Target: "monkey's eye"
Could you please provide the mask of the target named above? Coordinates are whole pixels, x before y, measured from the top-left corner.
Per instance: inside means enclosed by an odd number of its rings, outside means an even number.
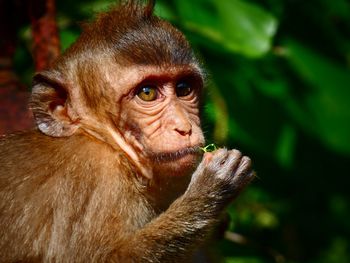
[[[176,86],[176,90],[175,91],[177,96],[179,97],[183,97],[189,95],[192,91],[192,87],[189,83],[182,81],[183,82],[179,82]]]
[[[145,101],[155,101],[153,100],[157,99],[157,88],[154,86],[149,85],[145,86],[144,86],[139,89],[136,95],[141,99]]]

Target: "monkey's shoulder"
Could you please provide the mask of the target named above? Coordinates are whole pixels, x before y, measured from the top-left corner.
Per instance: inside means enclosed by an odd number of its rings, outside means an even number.
[[[68,137],[58,138],[47,136],[36,130],[23,132],[6,136],[0,139],[0,164],[2,168],[0,172],[1,177],[13,175],[19,176],[29,174],[33,175],[38,174],[53,175],[57,173],[61,175],[77,174],[106,173],[110,170],[111,171],[122,162],[126,162],[122,152],[119,152],[106,144],[83,134],[79,134]]]
[[[112,154],[113,150],[106,144],[96,139],[94,139],[81,133],[66,137],[52,137],[44,134],[37,130],[32,130],[30,131],[20,132],[0,137],[0,143],[1,155],[12,155],[13,154],[18,157],[28,154],[26,155],[33,157],[36,153],[43,157],[45,156],[54,157],[55,152],[61,154],[65,152],[73,154],[84,150],[85,159],[89,151],[93,151],[94,155],[96,155],[98,151],[104,152]]]

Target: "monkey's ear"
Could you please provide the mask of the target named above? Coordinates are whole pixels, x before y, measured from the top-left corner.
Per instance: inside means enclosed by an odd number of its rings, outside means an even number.
[[[68,102],[68,93],[64,83],[60,79],[58,74],[51,71],[46,71],[38,74],[34,76],[30,106],[33,112],[39,130],[45,134],[55,137],[66,137],[72,135],[79,127],[77,123],[73,121],[72,116],[69,115],[73,113]]]

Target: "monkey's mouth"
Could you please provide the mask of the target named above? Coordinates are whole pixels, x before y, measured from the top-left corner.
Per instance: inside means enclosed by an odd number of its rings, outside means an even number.
[[[184,148],[177,151],[172,152],[168,152],[156,153],[155,152],[149,153],[150,159],[155,162],[160,163],[164,163],[169,162],[176,161],[185,157],[191,155],[197,156],[201,154],[200,146],[199,145],[197,146]]]

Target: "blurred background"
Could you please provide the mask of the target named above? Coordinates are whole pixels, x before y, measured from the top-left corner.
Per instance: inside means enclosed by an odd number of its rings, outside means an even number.
[[[227,263],[292,262],[335,263],[346,263],[350,262],[350,90],[350,2],[346,0],[221,0],[157,0],[156,13],[178,27],[185,33],[206,68],[208,76],[207,87],[203,116],[203,125],[208,143],[239,149],[252,158],[258,177],[228,210],[227,230],[225,236],[219,239],[215,244],[216,257]],[[36,8],[27,18],[28,6],[22,1],[0,1],[0,96],[0,134],[32,126],[31,116],[25,107],[32,77],[36,69],[40,69],[40,65],[34,63],[33,37],[31,31],[35,22]],[[55,5],[61,50],[66,49],[77,37],[80,31],[79,22],[92,19],[97,12],[107,9],[113,0],[59,0]]]

